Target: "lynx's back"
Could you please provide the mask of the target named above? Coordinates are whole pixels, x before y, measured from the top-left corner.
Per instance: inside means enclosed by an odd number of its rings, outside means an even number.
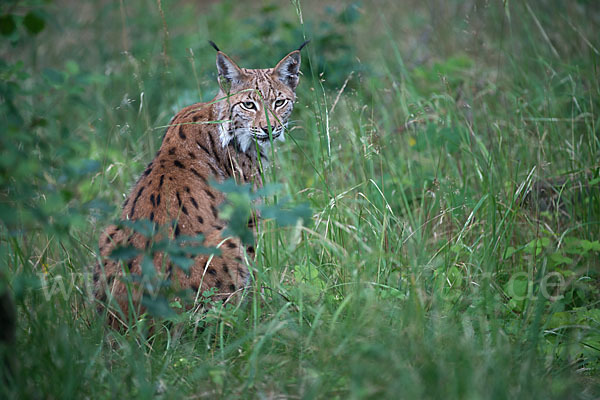
[[[267,163],[270,146],[277,141],[283,141],[287,123],[295,101],[295,90],[299,80],[300,49],[289,53],[272,69],[241,69],[226,55],[217,49],[217,63],[220,91],[211,102],[194,104],[181,110],[171,121],[158,152],[138,180],[123,205],[121,221],[149,220],[156,234],[151,238],[122,225],[109,225],[100,236],[99,245],[102,261],[96,267],[94,273],[96,299],[102,307],[107,306],[113,323],[126,324],[130,303],[139,311],[144,311],[140,301],[145,292],[143,286],[128,277],[142,276],[143,253],[126,260],[116,260],[110,257],[115,248],[131,246],[148,253],[154,242],[166,239],[175,240],[179,237],[202,237],[204,247],[219,248],[219,255],[201,254],[187,257],[192,261],[188,273],[177,267],[164,251],[152,251],[152,261],[156,274],[179,289],[189,289],[200,294],[212,288],[215,293],[212,299],[226,301],[244,290],[249,283],[250,272],[243,258],[245,254],[254,257],[254,246],[244,249],[238,238],[223,236],[225,224],[219,217],[218,209],[225,197],[222,193],[210,186],[209,182],[233,178],[239,183],[251,183],[255,188],[262,187],[260,166]]]

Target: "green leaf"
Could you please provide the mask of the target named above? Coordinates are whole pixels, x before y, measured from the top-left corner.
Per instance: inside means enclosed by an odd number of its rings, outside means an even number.
[[[462,284],[463,279],[463,275],[460,269],[455,266],[451,266],[447,272],[447,277],[451,287],[460,287]]]
[[[15,32],[16,28],[16,24],[14,20],[14,18],[11,14],[7,14],[0,17],[0,34],[4,36],[8,36]]]
[[[460,145],[460,134],[457,128],[444,127],[438,132],[437,141],[441,144],[445,144],[447,151],[451,153],[455,152],[459,149]]]
[[[24,17],[23,21],[23,25],[24,25],[30,34],[36,35],[42,31],[45,27],[45,23],[44,19],[35,12],[31,11]]]
[[[187,274],[189,274],[189,271],[191,267],[194,263],[194,259],[184,256],[180,255],[176,255],[170,254],[169,257],[170,259],[173,263]]]
[[[600,308],[595,308],[593,309],[586,310],[583,312],[584,322],[586,323],[597,324],[595,325],[600,326]]]
[[[206,255],[213,255],[217,256],[221,255],[221,250],[213,247],[207,247],[200,244],[193,245],[189,244],[191,245],[187,245],[180,249],[182,253],[183,253],[189,256]]]
[[[153,235],[154,229],[153,223],[146,219],[142,219],[138,220],[123,220],[119,223],[124,226],[133,230],[134,232],[139,233],[147,238],[149,238]]]
[[[141,252],[140,250],[132,246],[117,246],[110,254],[109,258],[116,260],[128,261],[140,254]]]
[[[320,295],[322,291],[326,288],[326,284],[321,278],[319,272],[315,266],[302,264],[303,265],[294,265],[294,277],[300,288],[308,295],[312,297],[316,297]]]
[[[598,184],[599,182],[600,184],[600,177],[598,177],[594,179],[589,182],[588,185],[589,186],[591,187]]]
[[[506,259],[507,259],[513,255],[514,253],[518,251],[518,250],[513,247],[514,246],[509,246],[506,250],[503,258]]]
[[[414,146],[414,150],[419,151],[419,152],[427,149],[428,145],[432,144],[435,138],[437,132],[437,128],[435,124],[429,123],[425,131],[418,134],[415,145]]]
[[[544,247],[546,247],[550,244],[550,240],[546,237],[542,237],[542,238],[535,239],[529,242],[525,247],[525,251],[536,255],[539,255]]]
[[[65,81],[66,78],[64,73],[60,71],[50,68],[45,68],[42,73],[49,83],[53,85],[58,86],[62,85]]]
[[[524,301],[519,301],[514,299],[510,299],[508,303],[508,307],[513,310],[516,311],[523,311]]]
[[[283,187],[283,185],[276,183],[272,183],[264,185],[261,189],[257,189],[255,193],[256,197],[261,197],[259,198],[270,196],[277,193],[281,191]]]
[[[78,63],[72,60],[68,60],[65,64],[65,69],[69,75],[76,75],[80,70]]]
[[[552,266],[557,266],[563,264],[570,264],[574,261],[569,257],[565,256],[559,253],[554,253],[549,256],[551,263]]]
[[[196,256],[202,254],[210,255],[211,254],[218,255],[222,254],[219,249],[212,247],[207,247],[203,245],[203,235],[193,236],[182,235],[178,237],[173,241],[167,242],[167,247],[159,246],[158,247],[165,251],[171,256]]]
[[[230,194],[237,193],[235,194],[245,195],[249,197],[251,189],[249,184],[239,184],[233,179],[227,179],[221,183],[214,180],[210,180],[210,185],[215,188],[224,193]]]
[[[555,329],[560,327],[569,325],[571,322],[571,317],[569,312],[563,311],[559,311],[561,312],[556,312],[552,314],[547,323],[547,328],[551,329]]]
[[[209,371],[209,375],[213,383],[217,385],[218,386],[223,386],[226,373],[224,370],[220,369],[210,369]]]
[[[527,296],[528,288],[528,280],[526,276],[519,274],[517,277],[513,276],[504,286],[504,290],[508,296],[516,298],[520,300]]]
[[[176,300],[169,303],[169,306],[172,308],[182,309],[183,308],[182,303]]]
[[[290,209],[285,209],[281,207],[286,203],[282,201],[281,203],[272,205],[264,205],[260,207],[262,217],[268,219],[274,219],[278,226],[286,226],[295,225],[300,218],[305,225],[309,222],[312,215],[312,211],[308,205],[309,204],[303,203]]]
[[[338,21],[343,24],[348,25],[352,24],[359,20],[361,16],[359,9],[359,5],[355,3],[352,3],[345,8],[338,16]]]
[[[592,251],[596,252],[600,251],[600,242],[598,241],[593,241],[593,242],[586,240],[581,240],[580,243],[581,248],[587,252],[588,251]]]
[[[174,316],[176,314],[170,307],[166,298],[160,296],[153,298],[146,294],[145,293],[142,299],[142,304],[147,310],[150,315],[161,318],[166,318]]]
[[[238,207],[240,206],[232,208],[227,228],[225,232],[226,235],[231,235],[236,236],[240,238],[243,244],[250,245],[254,243],[254,236],[252,232],[248,227],[247,220],[248,222],[251,212],[250,208],[243,207]]]
[[[142,275],[149,278],[152,278],[156,276],[156,271],[155,266],[153,260],[150,256],[146,255],[145,255],[142,260],[141,265],[142,271]]]
[[[316,267],[308,265],[302,264],[304,265],[296,265],[294,268],[294,275],[297,281],[300,282],[314,284],[322,288],[324,287],[324,283],[322,281],[319,277],[319,273]]]
[[[462,244],[460,244],[456,243],[458,244],[453,244],[450,248],[451,251],[456,254],[460,254],[464,247],[464,245]]]

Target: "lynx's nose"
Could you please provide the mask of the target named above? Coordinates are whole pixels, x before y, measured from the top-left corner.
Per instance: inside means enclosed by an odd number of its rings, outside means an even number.
[[[271,130],[272,131],[272,135],[273,139],[274,139],[280,136],[280,133],[276,132],[276,131],[273,126]],[[268,127],[262,127],[262,130],[268,137],[269,131]]]

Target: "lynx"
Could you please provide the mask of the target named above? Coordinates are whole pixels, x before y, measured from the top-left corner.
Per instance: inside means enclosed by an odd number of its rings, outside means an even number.
[[[155,157],[148,165],[124,202],[121,216],[122,220],[148,220],[156,226],[166,227],[169,237],[202,235],[205,247],[219,247],[219,256],[199,255],[194,257],[192,266],[187,273],[175,267],[166,254],[158,252],[153,255],[155,271],[182,289],[190,289],[199,294],[211,288],[215,293],[214,299],[225,301],[247,288],[251,272],[243,260],[244,250],[238,237],[224,237],[225,224],[219,216],[219,207],[225,195],[212,187],[209,182],[233,178],[240,183],[250,183],[256,188],[262,187],[261,168],[268,161],[270,147],[274,142],[283,141],[286,127],[296,99],[295,91],[299,81],[301,50],[307,42],[284,57],[273,69],[247,69],[238,67],[234,61],[210,42],[217,52],[216,62],[220,90],[212,101],[188,106],[173,117]],[[140,255],[125,262],[108,258],[114,249],[121,246],[133,246],[140,250],[150,245],[148,238],[128,228],[111,225],[106,228],[99,238],[101,261],[95,268],[94,274],[96,299],[103,305],[113,299],[126,316],[130,300],[124,278],[126,274],[139,276],[142,270]],[[140,299],[143,290],[138,287],[133,291],[132,302],[141,311]],[[245,252],[250,258],[254,257],[254,247],[249,245]],[[119,319],[119,315],[109,308],[109,317]]]

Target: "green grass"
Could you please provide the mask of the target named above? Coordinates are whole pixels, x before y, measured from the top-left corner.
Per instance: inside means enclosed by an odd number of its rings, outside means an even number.
[[[599,17],[594,1],[546,2],[405,1],[371,2],[328,6],[316,1],[266,2],[254,7],[227,0],[210,6],[164,0],[153,4],[140,1],[89,3],[81,7],[33,1],[3,4],[0,108],[3,130],[0,151],[0,290],[7,288],[17,308],[16,342],[0,346],[12,367],[0,387],[2,398],[247,398],[562,398],[590,399],[600,397],[600,125]],[[167,121],[180,107],[212,97],[216,90],[214,52],[206,42],[210,38],[244,67],[269,67],[306,38],[313,40],[303,53],[303,73],[292,128],[267,174],[269,183],[282,183],[282,191],[264,200],[272,205],[288,196],[295,203],[309,202],[313,215],[311,224],[282,228],[266,220],[259,233],[253,292],[244,304],[198,315],[186,312],[149,330],[143,319],[126,333],[109,330],[89,299],[89,274],[98,254],[97,239],[101,229],[116,217],[124,196],[157,150]]]

